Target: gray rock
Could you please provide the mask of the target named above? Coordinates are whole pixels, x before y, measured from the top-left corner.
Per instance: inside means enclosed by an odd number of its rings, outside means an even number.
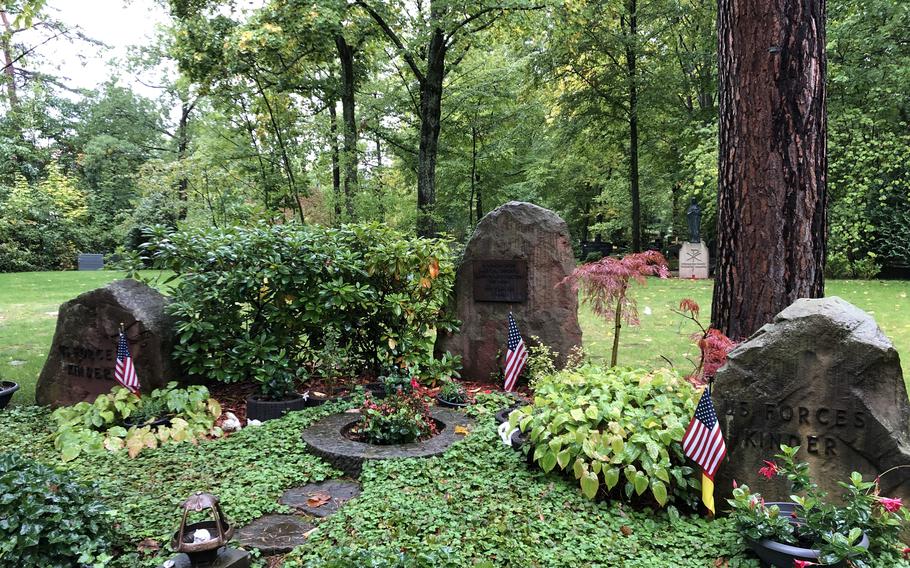
[[[728,364],[717,373],[714,397],[729,453],[718,474],[716,490],[720,496],[729,495],[733,479],[761,492],[767,500],[788,500],[789,491],[785,481],[778,477],[768,481],[757,474],[764,458],[770,460],[782,444],[800,447],[799,458],[808,462],[815,481],[832,495],[839,496],[844,491],[836,484],[856,469],[869,480],[892,467],[910,463],[910,406],[897,352],[871,316],[838,297],[797,300],[730,353]],[[910,469],[897,469],[881,479],[882,495],[910,499]]]
[[[235,538],[241,545],[247,548],[257,548],[265,556],[287,553],[306,542],[306,535],[314,526],[296,515],[286,515],[272,514],[256,519],[238,531]]]
[[[348,501],[361,493],[360,485],[356,482],[340,480],[329,480],[323,482],[313,483],[285,491],[279,500],[281,504],[294,508],[303,513],[322,518],[329,516],[335,512]],[[314,506],[310,504],[310,499],[322,495],[328,496],[329,500],[322,505]]]
[[[171,353],[175,338],[174,319],[163,311],[169,300],[156,290],[137,280],[117,280],[104,287],[84,293],[60,306],[56,329],[48,357],[43,368],[36,387],[36,399],[39,404],[57,406],[92,400],[117,384],[114,378],[118,332],[120,323],[125,325],[130,351],[143,392],[148,392],[173,380],[182,380],[183,374],[179,366],[172,360]]]
[[[462,322],[461,330],[454,334],[440,334],[436,348],[438,354],[447,351],[462,357],[463,377],[471,380],[498,381],[506,353],[507,315],[511,311],[526,343],[532,335],[558,353],[558,364],[563,365],[566,356],[573,347],[581,345],[582,336],[577,317],[578,299],[571,287],[559,285],[576,267],[566,223],[554,212],[529,203],[512,201],[490,212],[480,221],[467,245],[456,276],[454,309],[456,317]],[[504,272],[486,276],[488,267],[495,271],[497,264],[486,261],[518,261],[517,268],[502,263]],[[496,297],[500,301],[487,301]]]

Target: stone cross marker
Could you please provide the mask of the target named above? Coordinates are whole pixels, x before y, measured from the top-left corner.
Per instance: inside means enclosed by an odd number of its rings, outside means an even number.
[[[456,317],[463,322],[461,329],[457,334],[440,336],[436,347],[438,352],[448,351],[462,357],[463,377],[472,380],[497,380],[505,358],[507,329],[507,315],[511,311],[526,342],[534,335],[558,353],[561,364],[573,346],[581,345],[581,332],[577,317],[577,294],[568,286],[559,286],[560,282],[573,271],[575,264],[566,223],[554,212],[529,203],[512,201],[492,211],[481,220],[467,245],[457,273],[455,288]]]
[[[844,493],[836,482],[846,481],[853,470],[861,472],[867,481],[895,465],[910,464],[910,406],[897,352],[870,315],[839,298],[799,299],[729,354],[728,364],[718,372],[713,393],[729,454],[719,470],[716,486],[721,497],[730,495],[733,480],[747,484],[769,500],[784,501],[790,499],[786,482],[778,477],[766,482],[757,472],[764,459],[772,459],[781,444],[800,447],[798,458],[807,462],[817,483],[835,497]],[[882,495],[910,499],[910,469],[898,469],[881,478]]]
[[[55,406],[69,405],[82,401],[90,401],[118,384],[114,378],[119,323],[125,323],[129,347],[143,392],[148,392],[173,380],[183,380],[182,372],[171,358],[171,350],[174,340],[174,324],[172,318],[163,312],[168,300],[159,292],[136,280],[118,280],[102,288],[87,292],[61,305],[58,314],[57,326],[49,353],[36,387],[36,399],[39,404]]]

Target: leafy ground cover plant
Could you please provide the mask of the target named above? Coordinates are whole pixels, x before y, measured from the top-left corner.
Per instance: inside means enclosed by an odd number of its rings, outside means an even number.
[[[538,382],[533,405],[513,411],[509,418],[511,425],[529,433],[533,460],[547,473],[556,468],[573,472],[585,496],[592,499],[600,493],[632,500],[648,494],[661,507],[672,501],[690,502],[699,483],[686,463],[680,444],[685,432],[685,427],[695,408],[695,391],[675,373],[665,369],[652,372],[640,369],[609,368],[587,365],[574,370],[560,372]]]
[[[864,481],[861,474],[853,471],[848,482],[838,482],[844,490],[842,506],[835,505],[811,479],[808,464],[796,461],[795,457],[799,448],[781,445],[781,453],[776,454],[777,461],[766,461],[759,473],[768,478],[779,476],[788,478],[793,494],[789,498],[798,506],[792,517],[782,514],[778,505],[768,505],[760,494],[751,492],[746,484],[733,487],[733,498],[727,501],[732,507],[731,516],[743,536],[752,540],[770,539],[807,548],[818,548],[821,552],[819,559],[823,565],[836,564],[849,558],[850,564],[856,568],[867,568],[869,564],[869,552],[880,552],[886,548],[910,552],[899,543],[898,536],[910,515],[900,500],[881,496],[877,478],[873,481]],[[870,539],[870,550],[855,545],[864,532]]]
[[[425,439],[437,434],[437,426],[431,415],[427,401],[416,389],[416,383],[413,388],[407,392],[401,389],[376,403],[368,397],[360,410],[361,418],[351,431],[352,436],[367,443],[384,445],[408,443]]]
[[[82,566],[96,568],[106,567],[113,557],[112,547],[115,540],[112,512],[96,498],[97,485],[80,485],[69,475],[58,472],[47,466],[12,453],[0,454],[0,565],[27,568],[69,568]]]
[[[609,322],[612,321],[614,329],[611,357],[611,366],[615,366],[617,362],[620,334],[623,321],[630,325],[639,325],[636,299],[627,293],[633,281],[644,285],[647,276],[667,277],[669,273],[667,261],[659,252],[652,251],[628,254],[621,258],[605,257],[599,261],[585,264],[577,268],[562,282],[571,284],[573,288],[581,290],[583,301],[590,304],[594,313]]]
[[[145,448],[154,448],[160,445],[197,440],[205,436],[220,436],[222,431],[213,425],[221,413],[220,403],[209,396],[209,390],[199,384],[180,389],[175,381],[162,388],[141,397],[120,386],[116,387],[108,394],[98,396],[93,403],[85,402],[55,410],[52,416],[57,425],[54,444],[64,461],[75,459],[81,452],[96,453],[106,451],[116,452],[126,448],[130,457],[134,457]],[[170,415],[170,424],[151,425],[152,420],[165,417]]]

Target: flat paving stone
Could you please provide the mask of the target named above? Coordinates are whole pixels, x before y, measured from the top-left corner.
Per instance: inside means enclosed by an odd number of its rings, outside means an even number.
[[[334,513],[349,500],[355,497],[362,492],[359,484],[351,481],[335,480],[329,480],[287,490],[279,499],[280,503],[294,508],[304,513],[317,517],[326,517]],[[330,498],[320,505],[318,501],[325,496]]]
[[[299,516],[274,514],[260,517],[239,530],[235,536],[236,540],[246,548],[258,548],[262,554],[267,556],[286,553],[306,542],[306,533],[314,527]]]

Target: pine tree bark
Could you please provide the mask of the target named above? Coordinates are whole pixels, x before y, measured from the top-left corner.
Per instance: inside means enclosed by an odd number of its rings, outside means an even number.
[[[719,59],[719,137],[720,141],[717,237],[717,267],[712,309],[712,324],[735,340],[747,337],[799,297],[822,297],[824,290],[823,268],[826,245],[826,102],[825,1],[772,0],[764,3],[747,0],[719,0],[718,19]]]

